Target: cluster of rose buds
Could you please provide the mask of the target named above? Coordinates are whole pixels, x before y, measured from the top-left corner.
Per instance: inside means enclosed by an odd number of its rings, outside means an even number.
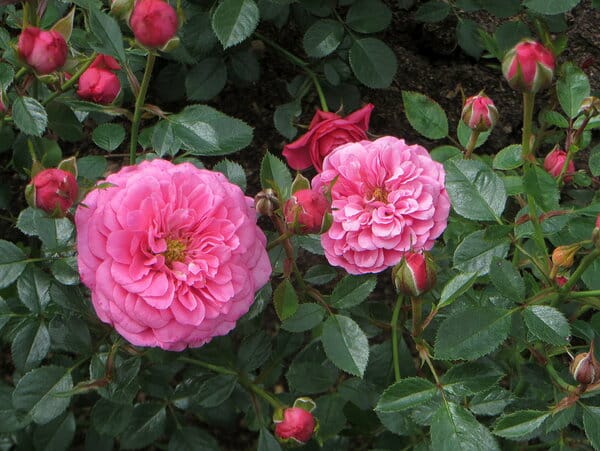
[[[435,284],[437,276],[435,266],[432,258],[428,253],[412,252],[406,254],[400,262],[392,270],[392,279],[398,293],[408,296],[417,297],[429,291]]]
[[[106,55],[98,55],[91,65],[80,77],[77,93],[81,98],[101,104],[109,104],[113,102],[118,95],[121,89],[120,81],[117,76],[113,71],[119,70],[121,68],[119,64],[113,57]]]
[[[27,27],[22,32],[19,38],[17,46],[17,52],[24,62],[36,71],[37,74],[42,75],[48,74],[56,70],[64,65],[67,58],[68,50],[66,42],[63,36],[55,30],[45,31],[35,27]]]
[[[524,39],[504,55],[502,66],[503,74],[509,84],[512,88],[522,92],[535,93],[550,86],[553,78],[555,66],[555,58],[551,51],[539,43],[530,39]]]

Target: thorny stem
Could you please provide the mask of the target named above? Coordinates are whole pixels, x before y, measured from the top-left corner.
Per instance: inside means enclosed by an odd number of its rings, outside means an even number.
[[[144,104],[150,80],[156,57],[154,53],[150,52],[147,59],[144,74],[138,95],[137,95],[131,129],[130,152],[130,164],[135,164],[139,127]]]
[[[523,95],[523,118],[522,141],[522,158],[526,161],[534,162],[535,158],[532,153],[531,148],[532,124],[535,94],[526,92]]]
[[[403,295],[398,295],[395,306],[393,312],[390,326],[392,331],[392,345],[393,361],[394,373],[396,382],[400,381],[401,378],[399,366],[398,339],[398,319],[401,308],[403,301]]]
[[[422,319],[422,302],[420,298],[416,297],[411,297],[412,321],[412,333],[413,337],[420,337],[422,330],[421,317]]]

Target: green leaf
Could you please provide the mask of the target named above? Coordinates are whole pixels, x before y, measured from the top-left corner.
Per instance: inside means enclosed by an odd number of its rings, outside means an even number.
[[[237,376],[233,375],[215,375],[205,380],[195,396],[202,407],[215,407],[220,405],[230,397],[237,383]]]
[[[523,312],[523,318],[530,332],[541,341],[558,346],[568,346],[569,338],[571,334],[569,323],[563,314],[555,308],[550,306],[534,305],[526,308]]]
[[[71,142],[76,142],[83,139],[83,130],[82,125],[72,110],[64,104],[56,102],[51,102],[46,108],[48,119],[48,127],[54,132],[63,140]]]
[[[122,449],[141,449],[151,444],[159,437],[163,434],[166,423],[166,414],[164,404],[156,402],[149,402],[147,403],[140,403],[135,406],[129,423],[121,435],[121,445]]]
[[[496,366],[488,361],[479,361],[477,362],[470,362],[456,365],[451,368],[443,375],[441,380],[445,391],[455,396],[461,397],[473,395],[484,391],[498,383],[503,374]]]
[[[296,101],[295,101],[277,106],[273,116],[274,126],[281,135],[290,140],[294,138],[297,133],[297,129],[295,125],[295,121],[300,115],[302,111],[300,104]]]
[[[585,405],[583,405],[583,421],[585,433],[587,437],[590,441],[592,445],[596,450],[600,449],[600,407]]]
[[[307,55],[314,58],[322,58],[332,53],[340,44],[344,36],[345,31],[343,25],[337,21],[327,19],[317,21],[310,26],[304,35],[303,40],[304,49]]]
[[[56,366],[47,366],[32,370],[23,376],[18,382],[13,393],[13,406],[18,410],[27,413],[37,424],[46,424],[61,414],[68,406],[70,402],[70,397],[61,394],[69,391],[74,387],[69,369]]]
[[[481,28],[475,21],[468,19],[463,19],[458,22],[456,30],[456,34],[459,46],[470,56],[476,59],[480,57],[484,50],[481,44],[480,33]]]
[[[194,155],[211,156],[229,154],[240,150],[249,145],[252,140],[252,128],[242,121],[228,116],[206,105],[190,105],[178,114],[169,117],[176,137],[181,141],[184,148]]]
[[[94,143],[104,150],[111,152],[118,148],[121,145],[125,138],[126,134],[124,127],[119,124],[106,123],[98,126],[92,131],[92,139]]]
[[[337,277],[337,271],[332,267],[328,265],[315,265],[308,268],[304,276],[304,280],[308,283],[315,285],[323,285],[331,281]]]
[[[420,5],[415,14],[415,20],[423,22],[432,23],[439,22],[443,20],[447,17],[450,12],[450,7],[448,3],[437,0],[432,0],[424,3]]]
[[[295,290],[287,277],[275,288],[273,295],[273,302],[275,309],[280,321],[283,321],[289,318],[295,314],[298,308],[298,298]]]
[[[415,377],[410,377],[399,381],[388,387],[382,394],[375,408],[376,411],[385,413],[400,412],[420,405],[432,399],[438,393],[438,389],[436,385],[426,379]]]
[[[48,303],[50,299],[49,291],[51,280],[49,276],[38,268],[30,265],[21,275],[17,281],[17,288],[20,300],[32,313],[40,313]]]
[[[358,305],[364,301],[375,288],[377,281],[376,277],[368,275],[358,276],[346,275],[335,287],[331,295],[330,302],[331,305],[337,308],[349,308]]]
[[[126,404],[120,404],[114,403],[106,399],[100,399],[95,403],[91,413],[91,421],[95,430],[104,435],[115,437],[123,431],[129,422],[133,411],[133,406]]]
[[[503,412],[505,407],[512,402],[513,398],[510,391],[497,387],[485,392],[476,394],[471,400],[469,404],[469,408],[475,415],[489,415],[494,416]]]
[[[33,440],[36,451],[65,451],[69,449],[75,435],[76,427],[76,422],[73,413],[69,413],[35,429],[33,436]]]
[[[442,291],[437,307],[438,310],[451,304],[463,294],[467,292],[470,289],[477,279],[479,274],[476,272],[468,272],[466,273],[462,273],[457,275],[447,282]]]
[[[37,367],[46,356],[50,348],[50,338],[46,324],[42,321],[37,323],[30,323],[20,329],[12,342],[11,353],[15,367],[20,371],[24,372]]]
[[[556,127],[568,129],[569,125],[568,120],[561,114],[555,111],[546,111],[542,117],[545,122]]]
[[[0,63],[0,91],[5,91],[9,88],[12,83],[15,74],[12,66],[8,64],[4,63]]]
[[[347,402],[339,394],[335,393],[320,397],[316,400],[317,404],[317,409],[313,412],[319,423],[319,429],[317,435],[317,440],[322,440],[324,441],[338,434],[344,427],[346,423],[345,415],[342,413]]]
[[[270,337],[263,331],[259,331],[252,334],[248,337],[244,339],[239,348],[237,354],[237,365],[244,373],[249,373],[259,368],[271,356],[272,348]]]
[[[558,99],[563,110],[569,118],[574,118],[578,113],[583,99],[590,95],[590,83],[588,78],[584,72],[578,67],[571,63],[566,63],[562,69],[563,75],[557,82],[556,87]]]
[[[156,123],[152,130],[151,145],[154,152],[161,157],[168,155],[174,156],[179,150],[181,146],[181,141],[176,137],[171,123],[167,120],[161,120]]]
[[[213,166],[213,170],[223,173],[227,178],[230,182],[240,187],[241,191],[246,191],[247,183],[246,175],[243,167],[238,163],[231,161],[227,159],[223,159]]]
[[[525,440],[535,436],[539,433],[539,428],[550,414],[548,411],[524,410],[502,416],[497,422],[493,431],[496,435],[513,440]]]
[[[257,447],[257,451],[281,451],[281,447],[279,443],[271,433],[264,427],[260,429],[258,442]]]
[[[467,146],[473,132],[461,119],[457,126],[457,137],[460,143],[463,147]],[[493,129],[486,131],[480,133],[478,137],[474,148],[476,149],[483,145],[486,142],[493,130]]]
[[[550,1],[546,0],[526,0],[522,3],[530,9],[538,13],[546,15],[555,15],[567,12],[569,11],[579,4],[581,0],[554,0]]]
[[[376,33],[384,30],[390,25],[392,18],[392,12],[386,4],[379,0],[356,0],[350,7],[346,16],[346,24],[355,31],[362,33]]]
[[[348,317],[340,315],[333,315],[328,318],[324,325],[321,339],[327,356],[337,367],[350,374],[362,377],[367,365],[369,353],[368,339],[356,322]]]
[[[320,324],[325,314],[324,308],[318,304],[312,303],[304,303],[299,305],[295,313],[290,317],[282,322],[281,328],[290,332],[298,333],[310,330]]]
[[[312,361],[298,362],[295,360],[290,367],[286,374],[286,378],[291,390],[304,395],[325,392],[333,385],[339,376],[339,372],[331,363],[311,362]]]
[[[225,49],[235,45],[243,41],[253,33],[260,19],[260,13],[256,3],[252,0],[223,0],[217,7],[212,17],[212,27],[219,40]]]
[[[522,149],[521,145],[517,144],[513,144],[508,146],[504,148],[494,157],[493,164],[493,168],[499,170],[510,170],[515,169],[523,165],[522,153]]]
[[[48,327],[52,346],[53,349],[60,349],[69,352],[85,354],[92,352],[91,336],[87,324],[80,317],[70,316],[65,317],[61,316],[53,316]]]
[[[472,450],[485,451],[500,450],[496,441],[488,429],[478,422],[473,415],[462,406],[449,402],[445,402],[434,414],[431,421],[431,445],[433,450],[440,451]]]
[[[17,128],[27,135],[36,136],[41,136],[46,128],[48,120],[46,110],[36,99],[29,97],[22,97],[20,96],[15,99],[12,106],[13,119]]]
[[[385,43],[378,39],[370,37],[365,38],[355,39],[350,49],[349,60],[352,70],[358,80],[367,87],[377,89],[381,89],[389,87],[397,70],[397,59],[394,53]]]
[[[489,167],[480,161],[470,160],[449,160],[445,162],[446,176],[446,187],[455,211],[462,216],[468,219],[493,221],[500,217],[504,209],[507,197],[503,182]]]
[[[410,124],[417,132],[429,139],[440,139],[448,136],[448,120],[446,114],[439,104],[430,98],[420,93],[409,91],[402,91],[402,96],[405,113]]]
[[[187,426],[180,429],[177,429],[171,437],[168,447],[168,451],[188,451],[192,450],[197,451],[219,451],[219,447],[217,442],[210,434],[203,430],[192,426]]]
[[[555,179],[543,169],[536,166],[528,165],[525,169],[523,179],[524,186],[527,193],[532,196],[538,206],[544,211],[551,211],[559,208],[560,193]]]
[[[20,275],[26,267],[26,255],[15,245],[11,242],[3,240],[0,240],[0,288],[5,288],[14,282]]]
[[[525,297],[525,285],[524,281],[516,267],[509,261],[503,258],[493,257],[489,272],[489,276],[492,283],[502,295],[516,302],[522,302]]]
[[[494,257],[505,258],[509,249],[509,241],[505,238],[486,239],[484,230],[478,230],[466,236],[463,240],[457,247],[454,253],[453,259],[455,268],[463,272],[477,272],[481,275],[486,275],[489,271]]]
[[[194,66],[187,74],[185,83],[186,87],[187,98],[194,101],[206,101],[211,99],[221,92],[226,85],[227,77],[227,68],[224,61],[221,57],[209,57],[204,59]]]
[[[89,11],[89,24],[90,30],[96,37],[98,42],[92,47],[97,51],[114,57],[122,63],[126,63],[126,57],[123,42],[123,37],[119,25],[115,19],[104,13],[92,7]]]
[[[260,177],[261,185],[263,189],[271,188],[280,193],[281,193],[283,199],[289,197],[292,180],[292,176],[290,171],[282,160],[267,152],[263,158],[260,170]]]
[[[435,359],[454,360],[458,359],[473,360],[490,353],[496,349],[507,337],[511,326],[511,315],[509,310],[493,307],[470,307],[447,318],[443,321],[438,330],[435,346]]]
[[[596,177],[600,175],[600,145],[597,145],[591,150],[588,162],[591,174]]]

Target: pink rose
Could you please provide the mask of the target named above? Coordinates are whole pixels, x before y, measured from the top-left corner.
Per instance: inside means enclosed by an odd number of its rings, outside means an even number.
[[[42,170],[34,176],[30,184],[33,188],[33,198],[34,206],[43,210],[50,214],[54,213],[58,216],[64,216],[77,199],[78,191],[78,186],[74,175],[64,170],[51,168]]]
[[[114,58],[107,55],[98,55],[90,67],[79,77],[77,95],[83,99],[102,104],[109,104],[113,102],[118,95],[121,89],[119,78],[111,70],[120,70],[120,65]]]
[[[561,172],[565,162],[567,158],[567,154],[564,150],[556,149],[547,154],[544,160],[544,169],[551,175],[555,178],[559,176]],[[564,181],[568,183],[572,180],[572,175],[575,174],[575,169],[573,161],[569,161],[566,172],[565,171]]]
[[[507,52],[503,59],[502,64],[503,75],[512,88],[524,92],[528,92],[535,93],[550,86],[553,77],[555,66],[555,59],[552,52],[539,43],[530,39],[524,39],[513,48]]]
[[[78,262],[81,279],[91,290],[92,302],[99,318],[109,324],[134,345],[158,347],[168,350],[182,350],[188,347],[199,347],[217,336],[227,334],[253,303],[254,295],[269,279],[272,269],[265,249],[266,237],[257,226],[252,200],[220,173],[199,169],[187,162],[176,166],[166,160],[157,159],[134,166],[128,166],[106,178],[109,188],[98,188],[90,192],[76,212]]]
[[[311,438],[315,427],[315,420],[312,414],[303,408],[297,407],[293,407],[287,408],[283,411],[283,420],[277,423],[275,429],[275,435],[279,438],[283,440],[291,439],[301,444],[308,442]]]
[[[321,242],[328,260],[332,265],[340,266],[352,274],[375,273],[397,264],[407,252],[432,249],[435,240],[446,228],[450,205],[449,197],[444,187],[445,173],[442,165],[432,160],[426,149],[418,145],[407,145],[403,140],[388,136],[372,141],[364,141],[341,146],[325,158],[322,172],[313,179],[314,189],[334,183],[331,191],[333,223],[327,233],[321,235]]]
[[[483,132],[492,129],[495,125],[498,119],[498,112],[492,100],[488,97],[482,94],[480,94],[467,98],[463,107],[461,118],[466,125],[473,130]]]
[[[323,160],[332,150],[341,145],[367,139],[366,132],[369,126],[370,117],[374,104],[368,104],[344,118],[334,113],[318,110],[310,123],[308,132],[295,141],[284,146],[283,154],[291,168],[301,170],[314,166],[317,171],[321,172]]]
[[[400,263],[393,268],[393,279],[397,292],[404,295],[417,297],[424,293],[428,292],[435,284],[437,276],[434,264],[430,256],[420,252],[410,252],[405,254]]]
[[[21,58],[39,74],[43,75],[51,73],[65,64],[68,52],[67,45],[63,36],[55,30],[45,31],[35,27],[27,27],[22,32],[18,39],[17,51]]]
[[[297,228],[300,233],[315,233],[320,232],[324,216],[329,207],[329,204],[321,190],[303,189],[294,193],[284,206],[284,215],[287,224],[293,228]]]
[[[174,8],[166,2],[162,0],[138,0],[135,4],[130,19],[130,25],[133,31],[135,38],[144,46],[154,48],[161,47],[177,34],[178,24],[178,19],[177,14]]]

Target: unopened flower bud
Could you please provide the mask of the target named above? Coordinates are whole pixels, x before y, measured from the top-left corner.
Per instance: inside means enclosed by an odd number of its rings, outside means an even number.
[[[292,229],[299,233],[306,234],[319,232],[322,226],[324,217],[329,205],[323,193],[319,191],[310,189],[301,189],[293,194],[284,205],[284,214],[286,222]]]
[[[258,214],[270,217],[272,216],[274,212],[279,206],[279,202],[276,194],[273,189],[268,188],[261,191],[256,195],[254,199],[255,203],[255,208]]]
[[[471,129],[475,131],[482,132],[492,129],[495,125],[498,119],[498,112],[492,100],[481,92],[480,94],[467,98],[463,107],[461,118],[464,123]]]
[[[396,291],[400,294],[417,297],[431,289],[435,284],[437,276],[434,263],[428,253],[415,253],[411,252],[404,255],[403,259],[392,269],[392,276]]]
[[[559,266],[565,268],[570,268],[574,263],[574,257],[581,247],[579,243],[575,243],[577,244],[559,246],[555,248],[552,254],[552,261],[555,266]]]
[[[555,59],[552,52],[539,43],[530,39],[524,39],[506,53],[503,59],[502,64],[503,75],[513,89],[523,92],[535,93],[550,86],[552,82],[555,66]]]
[[[22,59],[40,75],[49,74],[64,65],[67,58],[68,50],[66,42],[63,36],[57,31],[53,30],[49,31],[45,31],[35,27],[27,27],[22,32],[19,38],[17,46],[17,52]]]
[[[592,241],[594,245],[597,249],[600,249],[600,214],[599,214],[596,219],[595,226],[592,232]]]
[[[120,69],[120,65],[114,58],[107,55],[98,55],[88,69],[84,71],[79,80],[77,93],[80,98],[101,104],[109,104],[113,102],[118,95],[121,89],[120,82],[118,78],[112,71]]]
[[[574,379],[579,383],[587,385],[598,382],[600,375],[600,368],[598,362],[597,362],[593,353],[593,349],[591,347],[590,351],[578,354],[570,365],[570,371]]]
[[[568,278],[564,276],[556,276],[554,279],[555,282],[558,287],[562,287],[563,286],[568,282]]]
[[[161,0],[138,0],[135,4],[130,19],[130,25],[133,31],[136,40],[146,47],[155,48],[161,47],[177,34],[178,24],[178,18],[175,9],[165,1]]]
[[[564,164],[567,159],[567,153],[563,150],[559,149],[555,149],[548,153],[544,160],[544,169],[551,175],[555,178],[559,176],[563,168]],[[573,161],[569,161],[565,174],[564,179],[565,182],[571,182],[572,177],[575,173],[575,167]]]
[[[582,102],[579,110],[587,116],[592,117],[600,114],[600,99],[594,96],[590,96],[585,98]]]
[[[76,180],[73,174],[61,169],[45,169],[35,175],[27,188],[30,193],[27,198],[33,200],[33,206],[41,209],[49,213],[60,217],[64,216],[76,200],[78,192],[78,188]]]
[[[302,444],[308,442],[311,438],[315,429],[316,422],[312,413],[300,407],[291,407],[283,410],[283,417],[280,421],[276,422],[275,430],[275,434],[280,440],[285,441],[291,440],[297,443]]]

